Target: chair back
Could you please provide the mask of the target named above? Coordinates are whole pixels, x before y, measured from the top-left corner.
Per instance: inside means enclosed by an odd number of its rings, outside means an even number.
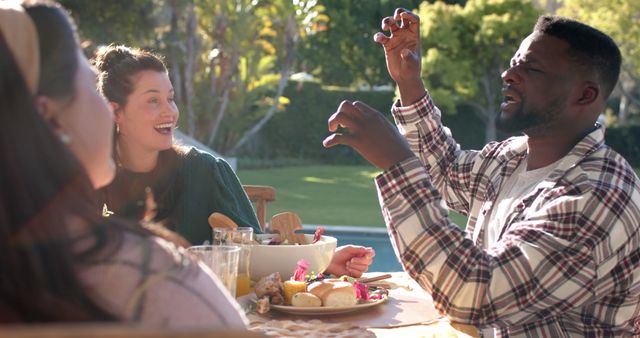
[[[248,196],[250,201],[254,204],[256,209],[256,213],[262,232],[266,234],[266,211],[268,202],[272,202],[276,200],[276,191],[273,187],[269,186],[255,185],[243,185],[243,187]]]

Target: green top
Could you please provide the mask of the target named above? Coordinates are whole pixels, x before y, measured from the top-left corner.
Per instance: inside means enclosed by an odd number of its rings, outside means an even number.
[[[212,238],[212,230],[208,223],[208,216],[214,212],[219,212],[233,219],[239,226],[252,227],[255,233],[262,233],[254,210],[237,176],[229,165],[224,159],[215,157],[208,153],[192,148],[186,155],[184,159],[183,176],[184,185],[181,195],[177,224],[175,230],[193,244],[198,245]]]
[[[212,231],[207,219],[211,213],[218,212],[228,216],[240,226],[252,227],[255,233],[262,233],[252,205],[236,175],[227,162],[208,153],[192,148],[186,152],[164,151],[160,155],[162,161],[150,172],[138,173],[119,167],[115,178],[111,184],[98,192],[109,211],[113,212],[114,216],[139,220],[143,218],[145,210],[145,189],[150,186],[157,204],[153,221],[164,225],[186,238],[191,244],[198,245],[212,238]]]

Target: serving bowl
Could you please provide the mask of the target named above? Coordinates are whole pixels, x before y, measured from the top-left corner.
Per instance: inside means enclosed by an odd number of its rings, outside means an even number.
[[[251,250],[250,271],[251,279],[255,281],[274,272],[279,272],[283,281],[288,279],[293,275],[299,260],[304,258],[309,264],[308,273],[312,272],[319,273],[324,271],[329,265],[333,256],[337,243],[337,238],[329,236],[322,236],[320,240],[314,244],[296,245],[279,245],[257,244],[252,245]],[[257,234],[258,243],[267,243],[272,239],[279,240],[279,234]],[[305,234],[308,244],[313,241],[314,234]]]

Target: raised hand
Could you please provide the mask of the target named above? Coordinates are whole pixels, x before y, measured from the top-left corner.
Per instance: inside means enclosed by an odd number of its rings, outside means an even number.
[[[415,102],[424,95],[425,91],[421,78],[421,61],[420,38],[419,30],[420,24],[420,20],[418,16],[402,8],[398,8],[392,17],[385,17],[382,21],[382,31],[390,31],[390,36],[386,36],[383,32],[379,32],[374,35],[374,40],[383,46],[387,65],[388,71],[393,80],[398,84],[400,91],[402,104],[407,105]]]
[[[346,100],[341,103],[336,112],[328,119],[328,128],[331,133],[322,143],[327,148],[340,144],[348,145],[353,148],[372,164],[384,170],[403,160],[414,156],[406,141],[399,133],[396,127],[384,116],[379,112],[360,101],[352,102]],[[347,128],[347,133],[338,132],[339,128]]]

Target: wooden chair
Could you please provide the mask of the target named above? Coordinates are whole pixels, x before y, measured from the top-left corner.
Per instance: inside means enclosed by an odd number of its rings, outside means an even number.
[[[243,187],[248,196],[250,201],[254,203],[258,220],[262,231],[264,234],[266,231],[266,208],[268,202],[272,202],[276,200],[276,191],[273,187],[269,186],[253,185],[243,185]]]
[[[267,336],[261,333],[249,331],[226,331],[195,329],[171,329],[149,328],[129,325],[118,323],[111,324],[105,323],[85,323],[81,324],[33,324],[11,325],[0,325],[0,337],[5,338],[83,338],[87,337],[98,338],[214,338],[219,337],[242,338],[258,338]]]

